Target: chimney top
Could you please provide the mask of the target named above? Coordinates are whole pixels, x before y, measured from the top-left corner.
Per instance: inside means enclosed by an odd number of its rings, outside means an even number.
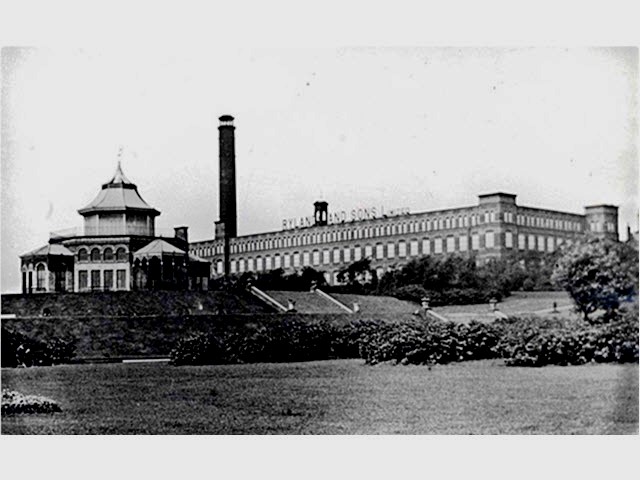
[[[220,125],[221,126],[233,126],[234,117],[229,115],[223,115],[219,117]]]

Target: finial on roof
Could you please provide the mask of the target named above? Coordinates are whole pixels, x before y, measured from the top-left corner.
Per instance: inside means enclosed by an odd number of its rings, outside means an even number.
[[[123,147],[121,144],[118,149],[117,158],[118,159],[117,162],[118,169],[121,169],[121,163],[123,152]]]

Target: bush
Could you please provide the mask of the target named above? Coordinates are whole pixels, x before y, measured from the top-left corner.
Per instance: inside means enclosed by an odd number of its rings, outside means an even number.
[[[638,362],[638,321],[631,311],[608,324],[593,326],[579,320],[528,318],[514,318],[487,323],[471,322],[466,324],[436,320],[423,321],[413,317],[396,321],[368,320],[352,316],[349,321],[323,321],[284,316],[277,319],[264,319],[250,323],[226,324],[206,332],[192,334],[179,341],[171,353],[172,363],[176,365],[269,362],[288,362],[345,358],[361,358],[371,365],[383,362],[407,364],[443,364],[460,361],[503,358],[508,366],[576,365],[591,362]]]
[[[42,341],[31,338],[19,332],[2,327],[1,346],[1,367],[34,366],[48,366],[58,364],[69,363],[75,354],[75,342],[71,340],[66,341],[58,338],[54,338],[48,341]]]
[[[278,320],[244,324],[189,336],[179,341],[171,353],[171,360],[174,365],[270,362],[288,362],[318,360],[338,357],[354,350],[352,344],[354,340],[342,339],[351,333],[347,327],[341,335],[338,328],[328,323],[313,321],[306,321],[296,318],[284,317]]]
[[[44,397],[32,395],[24,395],[18,392],[6,390],[2,390],[1,413],[3,416],[7,415],[24,414],[47,413],[61,412],[62,411],[58,404],[52,400]]]
[[[389,361],[405,364],[443,364],[458,361],[493,358],[497,356],[496,348],[498,343],[498,336],[494,329],[491,325],[473,322],[468,325],[434,320],[426,322],[420,322],[391,325],[379,330],[362,342],[362,356],[369,365]]]
[[[626,314],[606,325],[592,326],[580,321],[544,320],[527,318],[494,322],[500,332],[501,339],[498,349],[508,365],[517,366],[576,365],[592,362],[614,362],[619,363],[638,362],[638,319]]]

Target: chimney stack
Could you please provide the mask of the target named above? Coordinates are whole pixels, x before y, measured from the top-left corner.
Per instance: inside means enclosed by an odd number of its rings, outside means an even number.
[[[234,117],[228,115],[224,115],[218,118],[220,122],[219,129],[219,197],[220,219],[219,223],[223,225],[222,231],[215,233],[220,233],[227,238],[235,238],[237,234],[236,182],[235,173],[235,128],[233,124]]]

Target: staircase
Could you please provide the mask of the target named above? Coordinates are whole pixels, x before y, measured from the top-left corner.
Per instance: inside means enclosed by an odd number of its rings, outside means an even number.
[[[355,313],[352,309],[332,296],[321,290],[317,288],[316,287],[315,292],[323,298],[333,303],[343,310],[348,313]]]
[[[288,308],[271,296],[264,292],[254,286],[250,286],[249,291],[255,296],[272,307],[281,312],[287,312]]]

